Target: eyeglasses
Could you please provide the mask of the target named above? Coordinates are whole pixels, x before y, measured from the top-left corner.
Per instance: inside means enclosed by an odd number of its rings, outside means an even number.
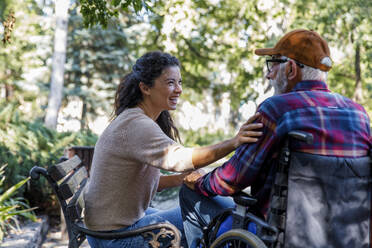
[[[279,64],[288,62],[290,60],[287,58],[282,59],[276,58],[272,58],[270,59],[266,59],[266,63],[267,67],[269,73],[271,73],[274,67]],[[295,62],[300,68],[304,68],[304,65],[296,61]]]

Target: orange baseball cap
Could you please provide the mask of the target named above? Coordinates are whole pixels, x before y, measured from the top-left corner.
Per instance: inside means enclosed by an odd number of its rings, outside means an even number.
[[[285,56],[289,58],[293,59],[305,65],[325,71],[329,71],[332,67],[332,61],[330,57],[330,51],[327,42],[317,33],[315,31],[302,29],[296,29],[284,35],[277,43],[274,48],[255,49],[255,55],[278,55]]]

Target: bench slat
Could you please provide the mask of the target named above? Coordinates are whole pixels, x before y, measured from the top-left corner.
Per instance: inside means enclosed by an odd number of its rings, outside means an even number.
[[[71,175],[63,182],[61,184],[59,188],[59,192],[63,198],[65,200],[71,197],[78,189],[80,185],[83,181],[88,175],[87,171],[85,167],[81,167]]]
[[[66,208],[67,214],[69,218],[73,221],[78,220],[82,217],[82,212],[85,207],[85,204],[83,196],[84,196],[83,191],[85,185],[87,181],[87,178],[85,178],[82,182],[79,189],[77,191],[73,196]]]
[[[73,146],[68,149],[70,155],[68,156],[77,155],[82,160],[82,164],[87,168],[89,174],[89,172],[91,167],[94,151],[95,146]]]
[[[77,156],[75,156],[68,160],[52,166],[48,169],[48,174],[56,181],[58,181],[63,178],[71,171],[77,167],[81,162],[81,159]]]

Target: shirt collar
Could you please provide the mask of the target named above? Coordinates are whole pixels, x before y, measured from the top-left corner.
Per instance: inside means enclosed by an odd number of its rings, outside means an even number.
[[[305,80],[307,81],[302,81],[298,82],[292,90],[293,91],[308,91],[317,90],[330,92],[330,90],[328,88],[326,83],[322,81],[312,80]]]

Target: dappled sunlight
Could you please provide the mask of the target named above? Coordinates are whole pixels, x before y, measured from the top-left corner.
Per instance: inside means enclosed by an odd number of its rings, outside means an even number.
[[[196,130],[206,125],[208,121],[209,117],[202,113],[202,111],[197,107],[192,105],[188,102],[185,102],[180,109],[178,116],[178,122],[181,127],[185,129],[191,129]]]
[[[244,120],[247,120],[256,112],[257,106],[254,102],[254,101],[249,100],[248,102],[243,104],[239,110],[239,112],[242,116],[243,121]]]
[[[186,130],[190,129],[195,131],[199,129],[204,127],[208,127],[209,132],[215,132],[220,129],[224,130],[229,131],[230,105],[229,95],[227,92],[222,95],[222,100],[220,105],[216,106],[213,101],[212,97],[205,97],[203,101],[198,103],[194,105],[186,101],[178,108],[176,116],[177,122],[179,126]]]
[[[106,128],[109,123],[109,118],[106,116],[98,116],[93,122],[89,123],[89,129],[93,131],[93,132],[97,134],[101,134],[105,128]]]
[[[81,126],[79,119],[81,118],[83,102],[79,100],[71,100],[73,101],[69,101],[69,102],[66,107],[65,107],[61,110],[61,114],[59,114],[58,119],[57,131],[61,132],[66,131],[79,131]]]

